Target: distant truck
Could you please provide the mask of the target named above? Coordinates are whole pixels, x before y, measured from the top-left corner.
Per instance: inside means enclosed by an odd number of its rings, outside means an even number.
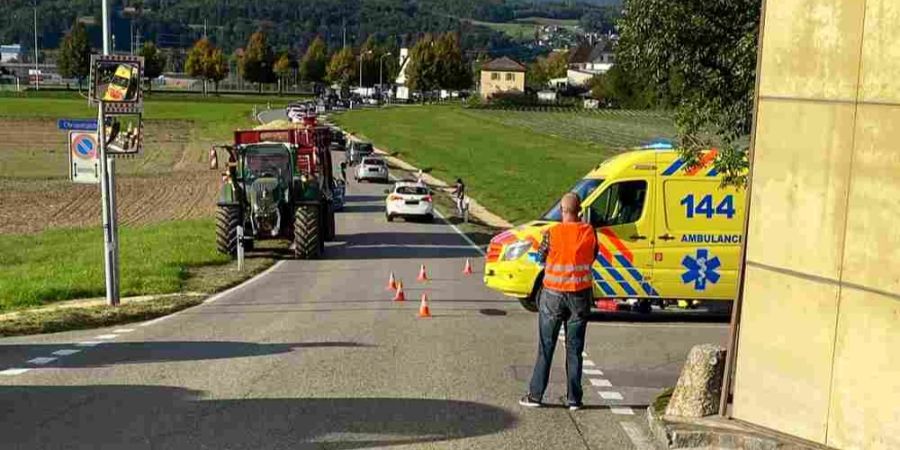
[[[292,129],[235,131],[233,144],[214,147],[210,154],[212,168],[218,168],[217,147],[226,150],[228,158],[217,202],[216,227],[217,250],[235,257],[238,245],[252,250],[254,241],[264,239],[291,239],[295,255],[302,259],[315,259],[322,255],[325,241],[335,237],[335,189],[339,184],[334,181],[330,149],[331,129],[317,125],[315,116],[306,116],[302,128]],[[243,237],[238,236],[238,226],[243,227]]]

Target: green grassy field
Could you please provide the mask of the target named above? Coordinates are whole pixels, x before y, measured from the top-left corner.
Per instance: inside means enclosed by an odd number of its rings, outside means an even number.
[[[34,306],[58,300],[104,296],[103,238],[101,229],[61,229],[48,231],[35,235],[0,235],[0,311],[27,306]],[[212,220],[195,220],[171,222],[134,228],[124,227],[120,229],[121,292],[123,296],[176,292],[180,291],[187,278],[188,270],[193,267],[227,264],[231,259],[216,252]]]
[[[536,218],[554,203],[558,196],[601,161],[619,151],[655,137],[671,135],[674,131],[670,118],[664,115],[623,111],[604,113],[552,113],[462,109],[457,106],[411,106],[374,110],[353,111],[333,118],[347,130],[363,135],[385,149],[449,182],[461,177],[468,183],[471,195],[489,208],[515,224]]]

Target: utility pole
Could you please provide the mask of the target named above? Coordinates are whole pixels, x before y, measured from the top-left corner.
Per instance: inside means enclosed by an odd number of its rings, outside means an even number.
[[[387,53],[382,55],[379,59],[379,93],[383,92],[383,60],[384,58],[392,55],[392,54],[393,53],[389,52]]]
[[[114,176],[115,170],[114,159],[107,156],[104,106],[101,100],[98,107],[98,142],[100,162],[102,207],[104,236],[104,258],[106,297],[108,306],[117,306],[119,302],[118,237],[116,219],[115,180]],[[102,10],[103,55],[110,55],[110,41],[108,0],[102,0]]]
[[[34,0],[34,7],[33,11],[34,17],[34,55],[35,77],[36,89],[40,89],[40,76],[38,56],[39,54],[38,44],[37,23],[37,0]]]
[[[347,45],[346,40],[346,19],[342,17],[342,48],[346,48]]]

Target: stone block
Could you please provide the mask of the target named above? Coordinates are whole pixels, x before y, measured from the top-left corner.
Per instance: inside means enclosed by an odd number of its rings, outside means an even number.
[[[710,344],[703,344],[692,347],[666,410],[666,415],[690,417],[701,417],[714,414],[718,412],[724,370],[726,350],[721,346]]]

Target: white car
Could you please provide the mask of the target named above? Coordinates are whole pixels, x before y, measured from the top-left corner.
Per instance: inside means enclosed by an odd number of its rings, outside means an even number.
[[[388,195],[386,199],[386,218],[388,222],[392,221],[396,217],[402,217],[406,219],[413,218],[421,218],[427,221],[432,221],[434,217],[433,199],[430,190],[424,185],[413,182],[397,182],[391,190],[385,191]]]
[[[387,164],[383,159],[374,157],[364,157],[356,168],[355,177],[356,181],[367,181],[376,180],[382,182],[388,182],[389,178]]]

